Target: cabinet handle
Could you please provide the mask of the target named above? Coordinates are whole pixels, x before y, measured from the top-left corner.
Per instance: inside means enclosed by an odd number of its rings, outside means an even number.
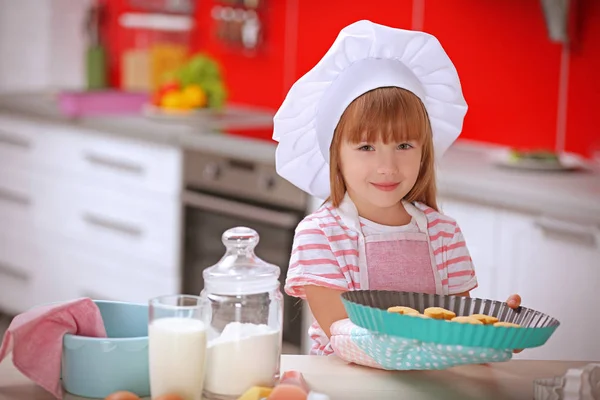
[[[31,148],[31,144],[28,140],[5,131],[0,130],[0,144],[7,145],[5,146],[10,146],[22,149],[23,150],[27,150]]]
[[[22,281],[24,283],[29,282],[30,278],[28,274],[24,272],[8,266],[0,264],[0,274],[7,276],[16,280]]]
[[[542,217],[535,221],[535,226],[542,230],[542,231],[546,236],[558,238],[584,245],[595,247],[598,245],[598,236],[600,236],[600,231],[598,227],[588,225],[584,225]]]
[[[111,219],[89,213],[85,213],[83,216],[83,220],[88,224],[97,227],[99,227],[117,232],[131,237],[140,238],[142,235],[142,229],[136,226],[119,221],[111,220]]]
[[[135,175],[144,175],[144,168],[139,164],[123,160],[116,159],[108,156],[91,153],[87,153],[84,157],[90,164],[119,171],[124,172]]]
[[[12,192],[6,189],[0,188],[0,200],[2,201],[11,203],[26,207],[31,204],[31,200],[27,196],[20,194]]]

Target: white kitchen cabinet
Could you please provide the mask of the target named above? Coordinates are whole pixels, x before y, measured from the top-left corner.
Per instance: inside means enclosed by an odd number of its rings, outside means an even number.
[[[37,231],[36,240],[22,236],[4,233],[0,235],[0,309],[6,312],[17,314],[34,306],[83,297],[89,297],[93,299],[146,303],[152,297],[179,292],[179,271],[165,271],[158,273],[147,269],[145,264],[129,257],[119,257],[102,251],[83,248],[72,241],[56,235],[48,231]]]
[[[150,298],[163,295],[178,294],[180,290],[180,284],[178,271],[164,272],[158,274],[152,271],[144,270],[144,264],[126,257],[108,256],[101,252],[86,252],[72,248],[59,252],[55,252],[52,256],[56,263],[55,271],[65,280],[70,282],[67,292],[73,297],[89,297],[93,299],[141,303],[146,304]],[[72,267],[76,265],[76,270]]]
[[[35,305],[87,296],[98,299],[143,302],[154,296],[177,293],[180,289],[181,187],[181,149],[86,131],[77,132],[73,126],[43,123],[0,113],[0,311],[18,314]]]
[[[117,191],[106,189],[102,185],[92,184],[94,180],[62,179],[23,170],[5,168],[0,170],[0,220],[6,221],[17,229],[30,231],[40,229],[56,232],[77,242],[83,247],[97,248],[107,252],[113,252],[146,261],[148,269],[161,270],[178,270],[180,265],[179,241],[181,206],[177,198],[171,199],[165,196],[131,197]]]
[[[444,213],[456,219],[462,230],[478,275],[479,288],[471,292],[473,296],[505,301],[513,292],[521,295],[524,307],[532,308],[553,316],[560,321],[561,325],[549,341],[542,347],[528,350],[514,357],[522,359],[569,360],[600,360],[600,342],[597,338],[600,331],[600,312],[596,311],[600,303],[600,253],[600,234],[597,227],[581,223],[567,222],[451,199],[442,199],[439,204]]]
[[[504,279],[499,282],[505,292],[514,291],[522,296],[523,306],[533,308],[557,318],[561,324],[554,334],[544,346],[526,351],[515,357],[528,359],[583,360],[600,360],[600,313],[597,308],[600,304],[600,253],[597,228],[580,223],[574,223],[534,217],[515,213],[506,212],[502,214],[503,232],[500,246],[503,250],[499,259]]]
[[[22,169],[53,176],[58,179],[62,177],[84,180],[109,189],[117,190],[136,197],[154,195],[148,191],[169,196],[177,195],[181,192],[182,182],[182,155],[180,149],[147,142],[120,138],[59,124],[46,124],[31,120],[0,113],[0,159],[3,167]]]
[[[181,153],[179,149],[146,142],[119,138],[108,135],[96,134],[90,131],[81,131],[74,128],[67,128],[60,126],[50,128],[45,145],[50,151],[42,157],[46,164],[54,167],[61,173],[77,178],[90,180],[105,187],[111,187],[127,192],[131,191],[133,195],[149,194],[148,191],[170,195],[177,195],[181,192],[182,178],[182,164]]]
[[[38,266],[43,258],[39,251],[34,244],[17,240],[15,238],[0,232],[0,309],[9,313],[19,313],[34,305],[35,301],[33,294],[40,285],[40,277],[37,272]]]
[[[52,249],[59,249],[60,245],[52,234],[47,234],[37,231],[32,231],[34,236],[28,235],[22,235],[23,231],[11,232],[1,231],[0,236],[0,310],[8,313],[17,314],[37,305],[72,299],[77,297],[71,273],[64,274],[58,269],[60,253]]]
[[[496,242],[499,228],[498,219],[498,212],[492,208],[442,197],[439,202],[440,212],[456,220],[462,232],[473,262],[478,280],[478,287],[471,292],[472,297],[488,298],[501,300],[505,300],[497,290],[497,268],[496,261],[498,249]]]

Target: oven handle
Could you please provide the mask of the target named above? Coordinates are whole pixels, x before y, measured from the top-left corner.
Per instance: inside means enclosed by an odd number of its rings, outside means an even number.
[[[215,212],[226,214],[232,216],[256,221],[287,229],[290,228],[295,228],[298,223],[297,215],[292,213],[283,212],[265,209],[255,206],[213,196],[190,191],[184,191],[182,197],[183,203],[189,206]]]

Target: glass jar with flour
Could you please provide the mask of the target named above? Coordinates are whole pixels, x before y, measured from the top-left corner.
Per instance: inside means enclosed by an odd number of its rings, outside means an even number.
[[[209,400],[223,400],[236,399],[252,386],[273,386],[279,378],[282,336],[283,300],[279,282],[280,268],[268,263],[256,256],[254,250],[259,241],[259,233],[249,228],[238,227],[227,230],[221,237],[226,249],[225,254],[218,263],[202,272],[205,285],[200,295],[204,305],[203,313],[207,329],[208,338],[204,392],[204,397]]]

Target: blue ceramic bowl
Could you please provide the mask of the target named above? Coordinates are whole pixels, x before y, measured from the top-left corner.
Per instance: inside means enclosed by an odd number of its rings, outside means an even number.
[[[63,339],[63,345],[61,369],[63,387],[67,392],[79,396],[93,398],[103,398],[116,391],[125,390],[135,393],[141,397],[150,396],[148,348],[148,305],[108,301],[95,301],[101,312],[107,333],[108,338],[95,338],[66,334]]]

